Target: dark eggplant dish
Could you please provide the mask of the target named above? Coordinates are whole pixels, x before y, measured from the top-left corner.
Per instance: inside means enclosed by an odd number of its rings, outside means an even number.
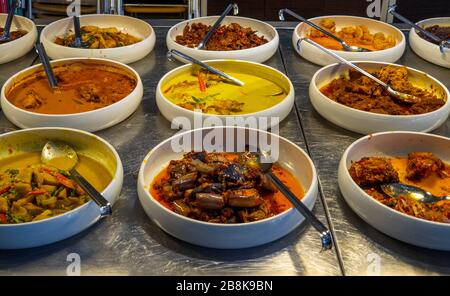
[[[433,34],[438,37],[442,40],[449,40],[450,38],[450,26],[444,26],[434,25],[429,27],[423,28],[427,31]],[[439,45],[439,44],[424,34],[420,32],[417,34],[422,38],[432,43]]]
[[[412,152],[406,157],[364,157],[358,161],[352,163],[349,172],[353,180],[368,194],[381,203],[391,208],[408,215],[427,220],[445,223],[450,223],[450,200],[444,200],[432,203],[423,203],[408,196],[401,196],[397,198],[393,198],[385,194],[379,185],[390,183],[401,183],[416,186],[437,196],[446,196],[450,194],[450,166],[430,152]]]
[[[237,153],[214,152],[210,153],[204,152],[192,152],[184,154],[183,159],[170,161],[169,165],[154,178],[150,187],[150,194],[165,207],[181,215],[201,221],[225,224],[244,223],[261,220],[278,214],[292,207],[290,203],[262,173],[256,158],[255,154],[249,152]],[[272,172],[300,199],[304,196],[304,192],[299,182],[287,171],[275,163],[272,168]]]

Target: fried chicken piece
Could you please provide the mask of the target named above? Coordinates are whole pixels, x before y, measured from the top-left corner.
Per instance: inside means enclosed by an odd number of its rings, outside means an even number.
[[[423,178],[427,177],[434,173],[438,174],[442,178],[448,175],[445,169],[445,164],[431,152],[413,152],[408,154],[407,170],[407,179],[419,181]]]
[[[386,183],[395,183],[399,182],[399,178],[397,172],[392,165],[386,158],[380,157],[365,157],[360,160],[352,163],[349,172],[354,181],[360,186],[363,187],[373,186]]]

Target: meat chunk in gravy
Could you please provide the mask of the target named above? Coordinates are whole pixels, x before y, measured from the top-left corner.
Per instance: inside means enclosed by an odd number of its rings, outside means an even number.
[[[429,176],[434,173],[438,174],[441,177],[446,177],[447,175],[445,164],[432,153],[428,152],[413,152],[408,154],[407,171],[407,179],[419,181]]]
[[[352,178],[359,186],[363,187],[367,187],[379,185],[385,183],[395,183],[399,182],[399,177],[397,172],[392,165],[388,159],[381,157],[365,157],[360,160],[352,163],[349,171]]]

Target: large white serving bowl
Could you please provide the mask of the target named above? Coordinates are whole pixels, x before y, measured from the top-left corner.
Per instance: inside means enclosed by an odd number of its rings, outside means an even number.
[[[72,17],[61,19],[50,24],[43,29],[40,35],[40,39],[44,46],[49,57],[53,59],[58,59],[78,57],[99,58],[109,59],[121,62],[126,64],[134,62],[141,59],[151,52],[154,47],[156,39],[156,34],[152,27],[144,21],[132,17],[116,15],[100,14],[94,14],[90,15],[84,15],[80,16],[80,22],[81,26],[88,25],[97,26],[102,28],[109,27],[114,27],[122,31],[142,39],[140,42],[130,45],[121,47],[102,49],[87,49],[73,48],[55,44],[54,41],[57,37],[63,36],[69,32],[74,33]]]
[[[101,130],[114,125],[122,121],[132,114],[138,108],[143,96],[143,86],[139,74],[132,68],[124,64],[115,61],[103,59],[71,58],[52,61],[52,66],[64,65],[78,62],[104,64],[120,68],[128,74],[136,79],[137,83],[135,88],[129,95],[115,103],[102,108],[86,112],[67,114],[45,114],[32,112],[16,107],[6,98],[6,94],[9,90],[12,87],[23,78],[43,69],[41,64],[35,65],[25,69],[19,72],[7,80],[3,86],[0,93],[1,105],[4,114],[12,123],[21,128],[44,127],[64,127],[80,129],[92,132]]]
[[[351,52],[345,51],[333,50],[331,51],[346,59],[352,61],[361,60],[387,62],[395,62],[401,57],[405,49],[406,44],[405,37],[400,30],[389,24],[372,19],[361,17],[337,15],[332,15],[330,16],[324,16],[308,19],[312,22],[319,25],[321,20],[325,18],[333,20],[336,24],[336,29],[339,31],[342,27],[362,25],[366,25],[371,33],[377,32],[381,32],[385,34],[385,36],[391,35],[396,39],[396,44],[394,47],[382,50],[369,52]],[[292,40],[294,48],[299,54],[301,56],[311,62],[322,66],[331,64],[336,62],[337,60],[314,46],[306,42],[299,42],[299,49],[297,46],[298,40],[307,36],[312,27],[302,22],[295,27],[292,37]]]
[[[277,104],[267,109],[253,113],[232,115],[217,115],[195,112],[181,107],[173,103],[165,97],[162,88],[165,83],[181,73],[187,71],[193,64],[187,64],[174,69],[162,77],[159,82],[156,89],[156,100],[159,110],[166,119],[172,122],[172,125],[185,129],[189,129],[194,128],[196,119],[201,119],[202,121],[211,120],[218,120],[223,125],[230,125],[230,121],[226,121],[230,119],[236,123],[232,125],[245,126],[247,123],[246,119],[251,120],[255,119],[258,123],[258,128],[264,130],[276,125],[284,119],[290,112],[293,106],[295,97],[294,88],[288,77],[280,71],[266,65],[248,61],[234,60],[212,60],[204,62],[214,67],[225,63],[228,68],[235,66],[245,73],[269,79],[284,87],[288,92],[285,98]],[[242,125],[236,119],[242,119]],[[189,124],[187,126],[185,120],[189,120]],[[277,118],[277,120],[271,120],[271,118]]]
[[[410,45],[414,52],[421,57],[426,60],[432,63],[445,67],[450,68],[450,49],[446,48],[442,54],[440,50],[439,46],[424,39],[419,36],[414,28],[412,28],[409,33],[409,39]],[[423,20],[417,23],[418,26],[423,27],[428,27],[434,25],[446,26],[450,26],[450,17],[440,17],[438,18],[434,18]]]
[[[434,130],[445,122],[450,112],[450,94],[446,86],[431,76],[421,71],[407,67],[410,81],[416,86],[430,90],[433,89],[437,95],[446,100],[446,103],[440,108],[432,112],[418,115],[389,115],[373,113],[359,110],[341,104],[330,99],[319,91],[321,88],[336,78],[347,72],[351,68],[341,63],[326,66],[317,71],[312,78],[309,88],[309,94],[311,102],[318,113],[328,120],[337,125],[344,128],[358,133],[365,134],[386,131],[400,130],[426,132]],[[353,62],[365,70],[374,70],[387,65],[405,66],[388,63],[363,61]]]
[[[207,25],[211,25],[217,20],[219,16],[206,16],[181,22],[172,27],[168,32],[166,38],[166,43],[169,50],[174,49],[189,55],[200,60],[227,59],[246,60],[261,63],[266,61],[276,53],[279,43],[279,36],[277,31],[273,26],[259,20],[244,17],[232,16],[228,16],[223,20],[221,24],[224,25],[232,23],[237,23],[243,27],[249,27],[256,31],[257,36],[263,35],[269,42],[267,43],[253,48],[237,50],[225,51],[198,50],[181,45],[175,42],[176,36],[183,34],[183,30],[187,24],[188,25],[199,22]],[[175,56],[179,61],[187,63],[184,59],[181,59],[177,56]]]
[[[195,148],[212,151],[206,147],[200,147],[193,142],[199,140],[201,145],[214,130],[217,139],[223,144],[215,151],[237,151],[237,143],[252,144],[248,139],[256,135],[260,138],[268,137],[267,143],[271,143],[275,147],[279,147],[278,154],[278,162],[282,167],[291,172],[302,185],[306,195],[301,200],[309,209],[313,208],[318,192],[318,185],[315,168],[311,160],[305,152],[293,143],[279,136],[265,131],[235,127],[217,127],[193,130],[177,134],[161,143],[151,150],[144,159],[139,172],[137,188],[140,202],[146,213],[158,226],[171,235],[187,242],[198,245],[212,248],[229,249],[243,248],[261,245],[273,241],[286,235],[303,222],[304,217],[292,208],[270,218],[254,222],[237,224],[221,224],[198,221],[178,214],[168,209],[162,205],[149,193],[150,185],[155,176],[163,170],[171,160],[182,158],[183,151],[175,152],[172,145],[184,140],[185,152],[191,151]],[[254,148],[258,143],[253,143]]]
[[[36,128],[10,132],[0,135],[0,160],[28,152],[41,151],[45,143],[50,140],[64,141],[70,145],[80,154],[94,159],[105,167],[113,177],[108,186],[102,191],[102,195],[113,205],[121,192],[123,180],[123,168],[119,155],[111,145],[101,138],[93,134],[79,130],[64,128]],[[0,249],[17,249],[41,246],[65,239],[82,231],[97,222],[100,218],[99,206],[92,200],[71,211],[51,218],[38,221],[18,224],[0,224]]]
[[[397,211],[379,202],[362,190],[353,180],[348,172],[352,161],[359,161],[362,157],[373,156],[406,156],[409,152],[422,151],[431,152],[447,163],[450,161],[450,139],[445,137],[423,133],[398,131],[378,133],[361,138],[350,145],[344,153],[339,164],[338,179],[339,187],[346,202],[362,219],[380,231],[396,239],[415,245],[427,248],[450,251],[450,224],[435,222],[417,218]]]
[[[0,45],[0,64],[6,63],[16,59],[24,55],[32,49],[37,38],[37,29],[33,21],[25,17],[15,15],[13,19],[11,27],[11,32],[19,29],[26,30],[28,33],[20,38]],[[7,14],[0,14],[0,27],[4,27],[7,18]]]

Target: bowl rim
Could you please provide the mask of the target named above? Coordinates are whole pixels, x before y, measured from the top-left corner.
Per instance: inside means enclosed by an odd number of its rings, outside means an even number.
[[[116,169],[112,178],[108,185],[103,189],[102,194],[108,190],[112,187],[119,176],[121,171],[122,163],[119,155],[113,146],[104,139],[92,133],[85,131],[77,129],[61,127],[39,127],[35,128],[20,129],[8,132],[0,135],[0,139],[9,136],[13,134],[26,133],[36,131],[54,130],[65,131],[69,131],[73,133],[79,133],[92,138],[100,142],[108,148],[113,154],[116,161]],[[66,216],[71,215],[81,210],[90,204],[95,202],[91,199],[91,200],[76,208],[59,215],[48,218],[42,220],[34,221],[12,224],[0,224],[0,230],[7,227],[9,228],[25,226],[48,222],[52,220],[61,219]]]
[[[423,137],[434,138],[438,138],[450,142],[450,138],[438,135],[421,132],[403,131],[389,131],[385,132],[380,132],[367,135],[360,138],[355,141],[348,146],[344,152],[341,159],[342,159],[345,170],[344,177],[347,179],[351,180],[351,185],[356,188],[359,194],[370,200],[371,204],[377,207],[381,210],[384,209],[393,214],[403,218],[408,219],[413,222],[417,222],[450,229],[450,223],[445,223],[432,221],[411,216],[401,212],[395,210],[377,201],[360,187],[356,183],[350,175],[347,166],[348,156],[349,152],[362,142],[366,141],[370,141],[374,137],[382,137],[387,135],[404,134],[414,135]],[[358,194],[352,194],[353,199]]]
[[[289,90],[285,97],[278,103],[268,108],[258,111],[250,113],[238,114],[225,115],[204,113],[205,112],[196,112],[179,106],[167,99],[163,92],[161,88],[163,80],[167,79],[168,76],[178,71],[180,71],[184,68],[191,67],[194,65],[188,63],[175,68],[171,70],[161,77],[157,85],[156,90],[156,94],[159,93],[165,102],[169,103],[170,106],[178,111],[184,112],[188,112],[190,114],[200,114],[203,116],[212,116],[220,118],[236,117],[259,116],[260,114],[276,108],[286,101],[291,94],[294,96],[295,94],[294,86],[288,76],[283,73],[277,69],[272,67],[265,64],[260,63],[246,60],[224,59],[213,59],[202,61],[205,63],[213,62],[238,63],[243,63],[250,64],[254,66],[260,66],[271,70],[275,72],[288,81],[289,86]]]
[[[334,63],[323,67],[316,71],[316,72],[311,79],[310,85],[313,87],[315,92],[323,99],[325,99],[331,103],[338,108],[342,108],[348,111],[355,112],[361,115],[372,116],[376,118],[383,119],[391,119],[395,120],[399,119],[415,119],[429,116],[442,111],[445,108],[450,108],[450,93],[448,89],[444,84],[434,77],[423,71],[404,65],[386,62],[374,61],[363,60],[351,61],[355,64],[362,63],[376,64],[389,65],[400,67],[404,67],[408,70],[412,70],[425,75],[441,86],[447,96],[444,105],[437,109],[430,112],[420,114],[406,115],[400,115],[382,114],[356,109],[334,101],[328,97],[323,94],[317,86],[316,80],[318,75],[323,71],[331,67],[335,67],[341,65],[346,66],[341,63]]]
[[[37,28],[35,23],[30,19],[26,17],[18,15],[14,15],[14,18],[17,17],[27,23],[31,24],[32,29],[23,36],[19,38],[8,42],[3,44],[0,44],[0,48],[4,45],[8,44],[9,45],[14,44],[18,41],[23,37],[29,36],[29,33],[33,33],[33,31],[35,31],[37,35]],[[0,15],[8,15],[5,13],[0,13]]]
[[[29,111],[18,107],[11,103],[6,96],[6,86],[11,84],[19,75],[27,71],[33,70],[33,72],[29,74],[32,75],[36,72],[38,68],[42,66],[42,63],[37,64],[26,68],[16,73],[6,80],[2,87],[0,91],[0,96],[6,104],[17,112],[22,112],[29,115],[50,118],[63,118],[75,116],[82,116],[89,115],[100,112],[105,110],[107,111],[120,104],[134,93],[138,91],[142,83],[139,73],[131,67],[121,62],[109,59],[99,58],[71,57],[73,58],[66,58],[54,60],[50,61],[51,64],[56,63],[65,63],[70,64],[77,61],[96,61],[100,63],[110,63],[115,64],[116,67],[121,68],[130,72],[136,77],[136,86],[128,95],[114,103],[101,108],[83,112],[63,114],[48,114]]]
[[[410,34],[413,34],[411,35],[420,39],[418,40],[424,41],[427,46],[431,46],[431,44],[434,48],[439,50],[439,45],[437,45],[419,36],[414,28],[411,28],[410,30]],[[421,20],[417,22],[416,21],[416,25],[421,26],[423,22],[433,21],[438,20],[444,19],[448,19],[448,20],[450,24],[450,17],[433,17],[435,18],[430,18]]]
[[[147,25],[150,30],[150,34],[137,43],[132,44],[119,47],[97,49],[93,48],[74,48],[57,44],[53,41],[45,37],[45,33],[53,26],[57,27],[58,24],[66,21],[72,17],[68,17],[61,19],[56,20],[49,24],[44,27],[40,34],[40,39],[44,42],[49,42],[51,45],[61,49],[62,50],[72,50],[76,51],[80,50],[101,51],[104,53],[106,53],[119,50],[128,49],[135,47],[140,46],[145,42],[154,36],[155,36],[155,32],[152,26],[148,23],[141,19],[136,18],[124,15],[104,14],[85,14],[80,16],[80,20],[84,18],[97,17],[101,17],[110,18],[108,17],[117,18],[132,19],[141,23]]]
[[[274,33],[274,37],[266,43],[250,48],[234,50],[230,50],[226,51],[222,50],[218,51],[202,49],[196,49],[185,46],[178,43],[172,38],[170,36],[173,31],[177,28],[188,23],[195,22],[199,22],[203,19],[218,18],[218,15],[213,15],[209,16],[205,16],[182,21],[172,26],[168,31],[166,37],[166,41],[169,41],[174,44],[182,47],[189,51],[204,52],[213,53],[217,55],[225,55],[231,52],[248,53],[253,51],[258,48],[263,48],[271,46],[275,43],[279,42],[279,35],[277,30],[271,25],[266,22],[256,19],[247,17],[239,16],[226,16],[229,18],[235,18],[250,21],[255,23],[259,23],[263,25]]]
[[[144,171],[149,159],[155,151],[159,150],[164,145],[173,139],[196,132],[213,129],[243,129],[260,133],[265,133],[284,141],[293,146],[306,157],[312,173],[312,180],[308,190],[304,192],[304,196],[300,200],[309,199],[314,199],[312,193],[318,186],[317,173],[313,162],[307,153],[301,148],[293,142],[279,135],[267,131],[251,128],[232,126],[215,126],[213,127],[205,127],[181,132],[161,142],[147,153],[142,162],[139,171],[137,186],[138,186],[138,192],[142,191],[145,192],[145,198],[150,202],[156,204],[159,209],[170,215],[187,223],[191,223],[214,227],[221,227],[230,228],[251,226],[265,223],[282,218],[289,213],[295,210],[293,206],[288,209],[271,217],[256,221],[246,223],[224,224],[201,221],[181,215],[165,207],[150,194],[144,179]],[[301,184],[304,190],[304,184]]]
[[[405,36],[401,30],[390,24],[375,19],[364,17],[359,16],[343,15],[328,15],[324,16],[320,16],[307,19],[310,20],[316,20],[318,19],[338,17],[339,18],[345,17],[350,18],[367,20],[379,23],[396,31],[401,37],[400,41],[396,43],[393,47],[369,52],[350,52],[342,50],[338,50],[328,49],[336,54],[343,53],[350,55],[366,55],[371,56],[379,53],[386,54],[387,52],[396,50],[402,46],[406,44],[406,40]],[[299,27],[305,23],[300,21],[294,29],[293,33],[296,38],[300,38],[301,37],[298,31]],[[297,50],[296,46],[294,50]]]

